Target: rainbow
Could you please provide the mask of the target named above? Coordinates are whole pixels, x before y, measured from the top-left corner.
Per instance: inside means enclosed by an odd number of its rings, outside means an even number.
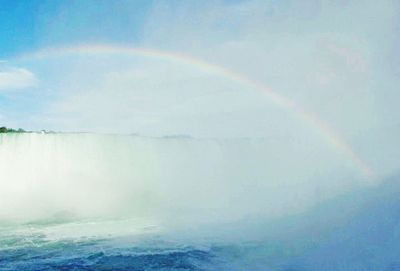
[[[347,156],[361,172],[366,177],[371,178],[373,175],[373,171],[369,165],[339,136],[337,132],[316,115],[308,111],[292,100],[275,92],[267,86],[261,83],[251,79],[242,74],[238,73],[227,68],[186,55],[173,52],[145,48],[114,45],[97,44],[95,45],[81,45],[66,47],[46,48],[33,53],[21,56],[17,59],[37,59],[53,57],[68,54],[94,55],[103,54],[108,54],[129,55],[146,57],[169,61],[195,67],[205,71],[228,79],[231,81],[259,91],[272,102],[277,105],[294,114],[319,132],[322,137],[333,146]]]

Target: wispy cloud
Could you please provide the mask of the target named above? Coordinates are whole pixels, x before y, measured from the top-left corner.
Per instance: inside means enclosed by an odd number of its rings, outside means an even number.
[[[38,81],[38,80],[34,74],[30,71],[24,68],[17,68],[13,67],[11,68],[7,68],[3,70],[0,70],[0,90],[1,92],[32,87],[37,85]]]

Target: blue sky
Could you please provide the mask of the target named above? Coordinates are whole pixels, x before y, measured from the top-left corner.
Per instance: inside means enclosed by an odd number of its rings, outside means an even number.
[[[319,131],[303,122],[292,112],[275,104],[259,91],[195,65],[137,55],[95,53],[91,54],[64,53],[38,58],[32,57],[37,52],[53,48],[101,45],[117,45],[146,48],[174,55],[178,54],[222,67],[262,85],[276,93],[293,101],[306,111],[317,116],[382,174],[388,174],[399,167],[400,153],[397,149],[400,132],[398,101],[400,97],[398,90],[400,70],[399,59],[399,5],[394,1],[380,1],[378,6],[375,1],[320,0],[300,1],[289,0],[275,1],[248,0],[238,1],[74,1],[38,1],[0,1],[0,124],[34,130],[78,131],[132,133],[154,136],[185,134],[197,137],[230,137],[273,138],[271,148],[278,144],[281,152],[289,154],[296,144],[320,148],[321,157],[317,159],[340,167],[341,155],[321,137]]]
[[[6,1],[2,0],[0,3],[0,43],[1,57],[5,57],[33,47],[36,42],[34,34],[34,24],[37,13],[36,13],[38,1],[31,1],[23,3],[16,1]]]
[[[138,41],[140,37],[140,29],[148,11],[152,4],[152,1],[139,0],[131,1],[122,0],[118,1],[93,0],[81,1],[73,0],[69,1],[57,0],[40,0],[24,1],[0,0],[0,53],[2,58],[14,55],[29,50],[34,50],[39,48],[45,46],[69,43],[86,42],[111,42],[132,43]]]

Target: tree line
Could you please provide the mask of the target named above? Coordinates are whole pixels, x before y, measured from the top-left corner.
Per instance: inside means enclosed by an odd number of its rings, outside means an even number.
[[[2,127],[0,127],[0,133],[22,133],[26,132],[26,131],[20,128],[16,130],[17,129],[8,128],[4,126]]]

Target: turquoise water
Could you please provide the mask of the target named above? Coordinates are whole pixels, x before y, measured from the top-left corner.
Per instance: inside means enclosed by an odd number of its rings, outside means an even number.
[[[167,234],[153,227],[138,228],[136,221],[114,221],[90,222],[86,221],[44,225],[26,225],[2,227],[0,243],[0,270],[242,270],[242,268],[250,268],[254,270],[268,270],[262,251],[260,242],[222,242],[214,237],[213,240],[205,238],[194,237],[188,232],[185,237],[178,234]],[[126,230],[136,227],[135,232],[127,235]],[[120,235],[124,227],[125,233]]]

